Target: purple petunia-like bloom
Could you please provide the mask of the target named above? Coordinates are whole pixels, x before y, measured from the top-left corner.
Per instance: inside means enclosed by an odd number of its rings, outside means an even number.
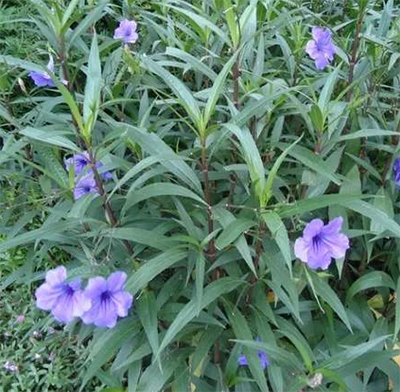
[[[74,200],[77,200],[82,197],[88,194],[92,193],[99,194],[99,190],[96,184],[95,178],[94,178],[93,174],[89,174],[77,180],[74,190]]]
[[[400,190],[400,158],[396,158],[396,159],[393,166],[393,180],[395,183],[396,187]]]
[[[315,61],[315,65],[317,69],[322,70],[332,61],[337,50],[332,40],[331,33],[330,29],[325,29],[318,27],[312,27],[312,33],[313,39],[308,42],[306,46],[306,51],[309,56]]]
[[[308,264],[311,269],[316,269],[320,268],[324,270],[328,268],[331,262],[332,258],[336,259],[344,257],[346,252],[349,247],[349,239],[345,234],[339,233],[343,224],[343,217],[337,217],[325,225],[321,219],[314,219],[308,223],[303,232],[303,237],[298,238],[295,243],[294,249],[296,257]]]
[[[124,290],[124,287],[127,276],[124,272],[115,272],[109,276],[107,280],[102,277],[91,278],[85,290],[85,295],[92,300],[92,307],[86,312],[81,317],[85,324],[93,324],[98,327],[104,327],[113,328],[116,324],[118,317],[126,317],[133,301],[133,296]]]
[[[46,87],[44,86],[54,87],[55,85],[50,75],[46,72],[30,71],[29,75],[32,79],[33,80],[35,85],[39,87]],[[50,54],[49,58],[49,62],[47,65],[47,69],[52,73],[54,73],[54,61],[52,56]],[[63,80],[60,81],[64,84],[67,84],[67,81]]]
[[[261,366],[264,369],[271,364],[270,363],[267,353],[261,350],[258,350],[258,355]],[[248,366],[248,361],[245,355],[243,354],[239,356],[238,361],[239,365],[242,366]],[[258,337],[257,336],[256,341],[260,342],[262,340]]]
[[[64,164],[68,172],[73,164],[74,167],[75,176],[79,176],[85,169],[90,163],[90,159],[89,154],[86,150],[81,153],[75,154],[71,157],[64,160]],[[101,174],[102,178],[107,181],[112,179],[112,174],[107,171],[102,173]],[[104,166],[99,160],[96,164],[96,169],[100,169]],[[87,171],[90,175],[91,170]]]
[[[49,270],[46,275],[46,281],[35,291],[36,301],[36,305],[39,309],[52,311],[51,312],[56,320],[65,323],[69,323],[76,317],[80,317],[91,308],[91,300],[85,296],[83,291],[81,288],[81,282],[79,278],[69,282],[65,282],[67,275],[66,267],[60,266],[52,270]]]
[[[132,21],[128,20],[124,19],[126,20],[121,21],[118,28],[115,29],[114,34],[114,39],[119,39],[121,40],[125,43],[134,43],[138,40],[138,35],[136,31],[137,27],[137,26],[136,22],[132,20]]]

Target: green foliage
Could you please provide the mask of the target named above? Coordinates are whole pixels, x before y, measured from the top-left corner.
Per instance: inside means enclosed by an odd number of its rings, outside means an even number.
[[[0,342],[2,391],[172,391],[255,391],[400,391],[399,353],[400,307],[397,297],[400,287],[398,190],[392,180],[392,166],[399,153],[400,127],[400,75],[399,6],[395,1],[179,0],[147,1],[38,0],[27,2],[2,2],[0,12],[0,132],[0,177],[1,327],[13,334]],[[96,329],[77,322],[63,328],[34,307],[33,294],[45,270],[61,264],[67,266],[71,275],[84,279],[122,269],[128,273],[127,289],[136,297],[133,309],[112,330]],[[351,248],[326,271],[314,271],[295,257],[292,246],[310,219],[319,218],[326,222],[339,215],[344,219],[344,233],[350,237]],[[74,172],[65,170],[64,159],[83,149],[104,165],[97,170],[113,172],[112,181],[97,179],[100,194],[73,200]],[[304,51],[313,25],[330,27],[338,50],[333,63],[321,72]],[[113,38],[114,29],[123,18],[136,19],[140,39],[134,44],[124,44]],[[45,70],[49,53],[55,58],[54,88],[36,88],[27,72]],[[263,370],[257,351],[266,351],[271,364]],[[18,373],[3,369],[6,360],[18,364]],[[27,317],[21,325],[13,322],[20,311]],[[249,366],[238,366],[239,355],[245,354]],[[54,362],[45,360],[52,350],[58,351]],[[32,338],[32,330],[42,331],[42,339]],[[52,325],[57,333],[46,333]]]

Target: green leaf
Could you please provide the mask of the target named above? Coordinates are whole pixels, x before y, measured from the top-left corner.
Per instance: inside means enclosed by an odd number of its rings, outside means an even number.
[[[264,196],[263,196],[265,188],[265,171],[263,163],[258,149],[250,132],[247,128],[241,129],[237,125],[228,123],[223,125],[226,128],[236,136],[242,148],[243,155],[247,165],[253,185],[255,186],[257,196],[261,202]]]
[[[327,360],[322,363],[321,367],[326,368],[333,370],[340,369],[356,360],[364,354],[370,351],[375,347],[384,341],[389,337],[387,336],[380,336],[374,339],[373,339],[368,342],[360,344],[356,346],[348,348],[347,349],[336,354]]]
[[[178,98],[180,103],[185,109],[190,118],[192,119],[193,123],[197,125],[198,129],[201,129],[201,115],[198,103],[191,92],[186,85],[181,82],[181,80],[176,77],[162,67],[156,62],[145,56],[141,56],[141,60],[143,63],[149,70],[157,75],[165,82]]]
[[[312,123],[314,127],[317,131],[322,132],[324,129],[325,120],[324,115],[321,110],[319,106],[315,104],[311,106],[310,112],[310,116]]]
[[[207,127],[211,117],[213,115],[217,101],[224,87],[227,76],[234,63],[235,62],[239,52],[235,52],[235,53],[227,63],[226,63],[214,82],[204,111],[203,120],[203,126]]]
[[[396,286],[392,279],[389,275],[384,272],[380,271],[374,271],[366,274],[362,276],[353,283],[348,290],[346,299],[348,301],[358,293],[364,290],[379,287],[386,287],[395,290]]]
[[[160,137],[153,133],[149,133],[145,131],[127,124],[123,124],[112,121],[111,126],[121,127],[126,128],[130,137],[141,146],[143,150],[150,154],[152,159],[158,158],[160,164],[176,175],[180,179],[196,191],[199,195],[203,195],[203,192],[201,184],[196,174],[190,166],[185,162],[184,158],[175,153],[172,148],[165,143]]]
[[[296,146],[287,153],[292,156],[299,161],[316,172],[328,178],[333,182],[338,185],[341,183],[335,173],[333,173],[331,167],[318,155],[303,147]],[[279,143],[277,146],[283,150],[290,146],[284,143]]]
[[[157,356],[158,358],[162,351],[172,342],[175,337],[196,315],[196,310],[197,306],[196,301],[192,299],[178,314],[170,326],[160,346]],[[224,294],[234,290],[239,285],[243,283],[243,281],[230,278],[221,278],[211,283],[205,288],[202,300],[201,309],[205,308],[214,301]]]
[[[237,22],[233,4],[232,4],[231,0],[224,0],[224,12],[227,22],[230,33],[233,48],[237,48],[239,43],[240,35],[239,27]]]
[[[288,267],[291,277],[292,275],[292,257],[290,243],[287,231],[285,226],[283,222],[277,213],[272,211],[261,214],[262,218],[266,224],[277,244]]]
[[[100,94],[102,86],[101,67],[99,51],[97,41],[97,36],[94,32],[89,56],[88,67],[84,97],[83,114],[83,118],[85,129],[85,134],[89,136],[96,122],[97,117],[100,104]]]
[[[105,331],[101,331],[100,335],[91,347],[90,354],[90,358],[91,362],[89,367],[85,373],[81,384],[80,391],[84,390],[85,386],[89,381],[103,365],[113,357],[126,341],[128,339],[138,332],[139,323],[128,319],[120,321],[113,329]]]
[[[153,197],[164,196],[177,196],[186,197],[194,200],[198,202],[203,205],[207,205],[205,201],[193,192],[182,186],[174,184],[168,183],[156,183],[145,186],[138,190],[136,190],[129,195],[124,206],[124,211],[128,210],[128,209],[136,204]]]
[[[285,149],[276,161],[275,161],[273,166],[268,175],[268,176],[265,187],[264,195],[261,206],[263,207],[267,206],[267,205],[269,201],[272,196],[273,191],[272,193],[273,185],[275,180],[279,169],[284,160],[297,143],[299,143],[303,136],[299,138],[292,144]]]
[[[136,303],[137,311],[138,316],[142,324],[144,332],[145,332],[153,352],[153,355],[157,353],[159,347],[158,330],[157,307],[156,300],[153,292],[146,292],[141,295],[139,299]]]
[[[19,133],[32,139],[48,144],[54,145],[60,147],[77,152],[81,151],[74,143],[67,138],[63,136],[61,132],[55,132],[52,130],[45,131],[30,127],[27,127],[20,131]]]
[[[396,237],[400,237],[400,226],[384,212],[378,208],[366,202],[361,200],[353,201],[348,201],[342,200],[339,204],[350,209],[359,213],[373,220],[375,224],[379,224],[383,228],[389,231]]]
[[[216,247],[220,250],[228,246],[234,241],[244,232],[255,226],[256,222],[246,219],[237,219],[229,223],[227,227],[222,231],[215,243]]]
[[[176,248],[172,248],[148,261],[135,272],[128,280],[126,284],[126,288],[134,295],[147,285],[153,278],[177,262],[188,256],[187,255],[187,250]]]
[[[313,285],[317,294],[326,302],[327,302],[344,323],[352,333],[352,330],[349,319],[347,315],[346,311],[343,305],[339,299],[336,294],[326,282],[315,273],[309,270],[309,276],[311,277]]]

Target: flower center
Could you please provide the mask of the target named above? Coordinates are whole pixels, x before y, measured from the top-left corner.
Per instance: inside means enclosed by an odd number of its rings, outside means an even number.
[[[315,235],[312,239],[312,245],[314,250],[317,251],[322,241],[322,237],[321,239],[320,234]]]
[[[125,37],[127,37],[131,36],[132,32],[132,29],[130,28],[126,28],[125,33]]]
[[[108,301],[110,298],[110,293],[108,291],[104,291],[101,295],[100,298],[102,303],[103,302]]]
[[[72,296],[73,295],[75,291],[69,284],[65,284],[63,288],[65,295],[70,296]]]

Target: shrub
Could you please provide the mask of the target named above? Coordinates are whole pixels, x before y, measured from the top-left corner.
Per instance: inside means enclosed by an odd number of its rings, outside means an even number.
[[[396,212],[399,181],[396,161],[399,139],[399,41],[398,6],[392,1],[366,1],[322,2],[231,0],[136,2],[36,0],[30,25],[38,52],[34,56],[0,55],[1,66],[6,68],[1,106],[3,213],[0,252],[24,252],[23,264],[4,281],[3,289],[17,282],[40,284],[47,273],[44,291],[60,297],[47,305],[36,303],[61,319],[55,307],[77,295],[91,294],[93,315],[71,311],[78,318],[66,328],[88,346],[87,366],[78,381],[84,391],[96,377],[112,389],[134,391],[303,391],[308,390],[376,391],[400,390],[398,335],[400,327],[400,309],[395,297],[400,284],[398,259],[400,228]],[[82,279],[82,290],[61,275],[53,282],[54,267],[64,265],[70,279]],[[107,285],[103,279],[116,271],[125,271],[128,281]],[[100,323],[99,313],[117,312],[118,322]],[[121,310],[111,286],[128,301]],[[101,282],[102,291],[93,292],[94,282]],[[113,299],[105,310],[104,295]]]

